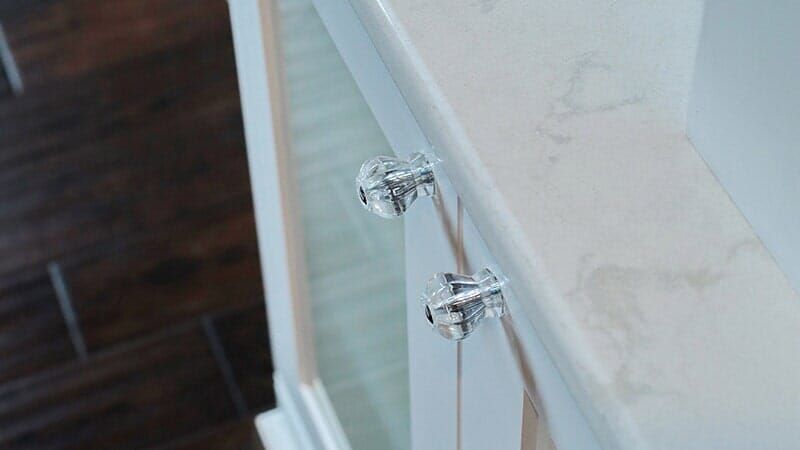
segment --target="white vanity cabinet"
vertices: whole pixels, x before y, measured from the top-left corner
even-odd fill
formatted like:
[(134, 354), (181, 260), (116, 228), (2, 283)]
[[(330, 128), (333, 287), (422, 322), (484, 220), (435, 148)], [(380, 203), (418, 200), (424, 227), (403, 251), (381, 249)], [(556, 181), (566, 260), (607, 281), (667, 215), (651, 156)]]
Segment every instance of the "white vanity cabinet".
[[(789, 449), (800, 448), (800, 332), (800, 297), (785, 275), (794, 273), (797, 208), (788, 204), (800, 180), (792, 139), (798, 129), (794, 103), (771, 104), (794, 96), (797, 64), (774, 68), (792, 50), (796, 6), (755, 11), (745, 2), (727, 8), (722, 1), (683, 0), (675, 2), (562, 1), (463, 2), (456, 0), (229, 0), (267, 305), (278, 406), (256, 419), (268, 449), (398, 450)], [(777, 80), (765, 91), (755, 88), (764, 78)]]
[[(513, 308), (503, 319), (487, 317), (472, 336), (458, 343), (433, 332), (419, 298), (436, 272), (469, 273), (488, 267), (502, 275), (468, 217), (445, 171), (446, 163), (439, 162), (352, 8), (346, 0), (229, 0), (232, 19), (272, 343), (278, 408), (259, 417), (259, 426), (269, 449), (475, 449), (507, 450), (552, 448), (540, 393), (530, 389), (565, 389), (531, 328), (523, 338), (513, 329)], [(424, 152), (432, 163), (436, 195), (418, 199), (400, 219), (388, 220), (376, 217), (360, 206), (354, 180), (362, 161), (381, 154), (406, 160), (414, 152)], [(538, 385), (539, 367), (530, 367), (527, 354), (532, 338), (551, 380)], [(528, 340), (525, 350), (512, 340)], [(573, 403), (564, 405), (580, 415)], [(588, 427), (576, 434), (588, 437)]]

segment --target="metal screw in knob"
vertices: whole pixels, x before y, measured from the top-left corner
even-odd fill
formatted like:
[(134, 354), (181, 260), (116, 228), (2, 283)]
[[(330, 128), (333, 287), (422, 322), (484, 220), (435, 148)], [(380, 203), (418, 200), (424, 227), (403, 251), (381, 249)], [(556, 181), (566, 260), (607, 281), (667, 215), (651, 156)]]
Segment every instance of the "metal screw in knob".
[(393, 218), (402, 216), (416, 199), (423, 196), (431, 196), (435, 194), (435, 187), (432, 163), (421, 153), (414, 153), (408, 161), (386, 156), (379, 156), (364, 162), (356, 179), (359, 199), (364, 207), (368, 210), (383, 218)]
[(485, 317), (499, 317), (505, 314), (505, 302), (502, 292), (502, 282), (490, 269), (484, 269), (471, 276), (449, 273), (437, 273), (429, 280), (421, 299), (427, 321), (439, 334), (448, 339), (458, 341), (462, 340), (469, 336)]

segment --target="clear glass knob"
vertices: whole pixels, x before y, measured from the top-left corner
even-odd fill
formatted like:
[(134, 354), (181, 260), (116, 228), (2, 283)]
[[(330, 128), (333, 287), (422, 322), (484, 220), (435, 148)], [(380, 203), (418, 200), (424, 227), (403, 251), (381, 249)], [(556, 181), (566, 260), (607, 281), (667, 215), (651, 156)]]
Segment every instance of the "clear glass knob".
[(393, 157), (379, 156), (364, 162), (356, 179), (359, 199), (365, 208), (383, 218), (394, 218), (403, 215), (415, 200), (421, 196), (431, 196), (435, 194), (435, 187), (433, 171), (433, 166), (423, 154), (415, 152), (407, 162)]
[(502, 282), (488, 269), (484, 269), (471, 276), (449, 273), (438, 273), (428, 281), (426, 288), (421, 300), (426, 318), (432, 327), (445, 338), (458, 341), (467, 338), (485, 317), (501, 317), (505, 312), (505, 303), (502, 293)]

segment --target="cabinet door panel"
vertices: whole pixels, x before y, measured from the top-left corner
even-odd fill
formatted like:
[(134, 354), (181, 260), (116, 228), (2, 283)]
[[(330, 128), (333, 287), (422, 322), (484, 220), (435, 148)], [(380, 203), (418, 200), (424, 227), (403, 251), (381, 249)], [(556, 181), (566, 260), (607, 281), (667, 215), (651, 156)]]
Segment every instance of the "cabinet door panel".
[[(462, 450), (519, 450), (522, 444), (523, 406), (525, 387), (516, 363), (502, 321), (494, 318), (486, 318), (473, 334), (463, 341), (461, 352), (462, 363), (460, 375), (461, 389), (461, 418)], [(464, 254), (464, 273), (471, 274), (487, 267), (497, 274), (501, 274), (471, 221), (465, 214), (463, 220)]]
[[(293, 298), (294, 315), (302, 317), (301, 339), (307, 339), (309, 348), (299, 356), (310, 372), (302, 382), (309, 393), (310, 427), (319, 429), (327, 448), (366, 450), (377, 448), (402, 450), (409, 448), (409, 396), (403, 221), (385, 221), (363, 210), (353, 181), (363, 161), (377, 155), (390, 155), (398, 144), (387, 139), (326, 26), (311, 0), (270, 0), (271, 12), (276, 19), (272, 28), (277, 42), (276, 57), (280, 84), (275, 90), (281, 101), (281, 127), (287, 137), (281, 149), (286, 161), (283, 174), (288, 182), (280, 188), (286, 201), (284, 213), (296, 217), (291, 231), (297, 250), (290, 270), (299, 281), (298, 295)], [(385, 110), (399, 121), (404, 111), (400, 105)], [(279, 302), (284, 299), (270, 297), (269, 302)]]
[(411, 441), (413, 450), (448, 450), (457, 448), (457, 344), (447, 340), (432, 331), (426, 320), (419, 299), (428, 279), (436, 272), (458, 270), (457, 255), (460, 244), (458, 233), (458, 199), (453, 189), (441, 171), (436, 171), (438, 194), (434, 200), (424, 199), (418, 201), (405, 216), (407, 314), (411, 416)]
[[(461, 430), (462, 449), (539, 450), (555, 448), (556, 444), (563, 449), (600, 450), (599, 444), (534, 329), (525, 316), (516, 317), (515, 312), (520, 311), (519, 302), (513, 289), (514, 280), (508, 280), (503, 289), (507, 310), (506, 316), (500, 320), (492, 318), (486, 319), (472, 335), (463, 342), (461, 373)], [(501, 277), (503, 272), (496, 263), (471, 219), (465, 211), (463, 215), (463, 233), (465, 273), (473, 273), (487, 266)], [(527, 405), (524, 394), (532, 400)]]
[[(435, 272), (456, 270), (460, 244), (458, 230), (458, 200), (454, 190), (439, 166), (434, 169), (439, 193), (434, 199), (426, 198), (417, 200), (403, 218), (405, 233), (405, 273), (410, 411), (411, 446), (413, 450), (448, 450), (457, 448), (457, 345), (441, 338), (432, 331), (425, 320), (419, 299), (427, 281)], [(430, 146), (348, 1), (313, 0), (315, 5), (341, 56), (387, 140), (396, 155), (405, 158), (412, 152), (426, 151)]]

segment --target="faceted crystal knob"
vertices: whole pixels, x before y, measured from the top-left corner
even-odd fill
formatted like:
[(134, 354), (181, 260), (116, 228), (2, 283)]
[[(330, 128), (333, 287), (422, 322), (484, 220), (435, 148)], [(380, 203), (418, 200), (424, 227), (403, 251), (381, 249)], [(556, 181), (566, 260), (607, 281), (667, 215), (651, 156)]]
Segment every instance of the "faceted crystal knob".
[(385, 156), (379, 156), (364, 162), (356, 179), (359, 199), (365, 208), (383, 218), (394, 218), (403, 215), (415, 200), (421, 196), (432, 196), (435, 192), (433, 169), (432, 165), (422, 153), (414, 153), (408, 161)]
[(502, 282), (488, 269), (484, 269), (471, 276), (449, 273), (438, 273), (428, 281), (425, 291), (421, 299), (426, 317), (431, 326), (441, 335), (448, 339), (458, 341), (467, 338), (485, 317), (501, 317), (505, 312), (505, 303), (502, 292)]

